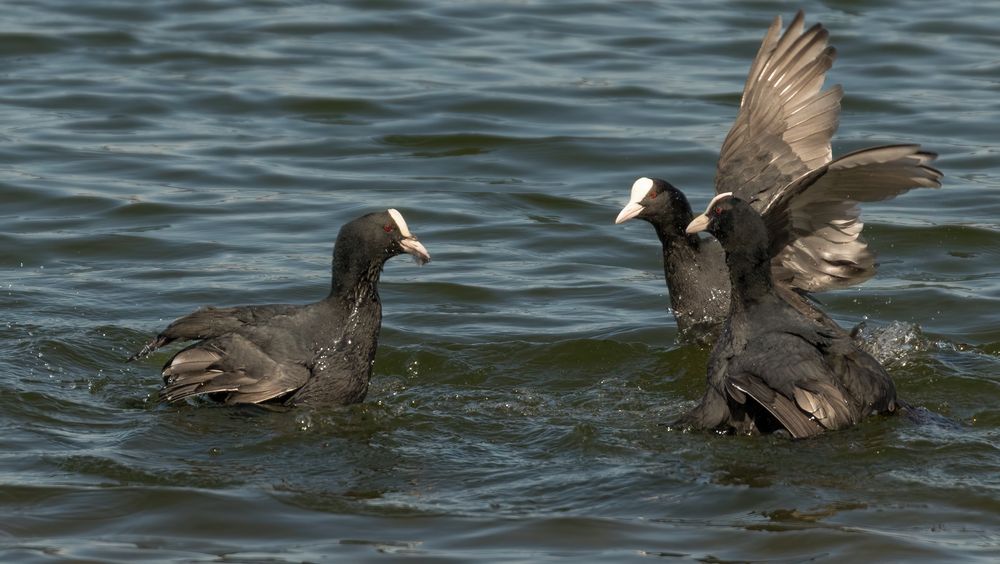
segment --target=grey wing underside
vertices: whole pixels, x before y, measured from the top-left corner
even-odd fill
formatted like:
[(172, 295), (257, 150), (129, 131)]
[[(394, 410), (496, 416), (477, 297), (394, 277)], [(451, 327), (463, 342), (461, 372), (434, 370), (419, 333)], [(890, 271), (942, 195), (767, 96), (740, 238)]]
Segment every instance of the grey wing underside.
[(752, 64), (735, 121), (722, 146), (716, 179), (716, 193), (730, 192), (747, 201), (766, 218), (771, 239), (772, 269), (776, 281), (810, 293), (855, 285), (874, 276), (876, 269), (875, 255), (860, 236), (863, 225), (857, 203), (888, 199), (916, 187), (940, 187), (941, 173), (927, 164), (937, 156), (914, 145), (893, 145), (858, 151), (832, 161), (831, 139), (837, 128), (842, 90), (838, 85), (821, 92), (826, 72), (832, 65), (836, 52), (828, 43), (828, 33), (819, 23), (804, 31), (801, 10), (782, 35), (780, 16), (771, 25)]
[(245, 325), (259, 323), (278, 315), (291, 313), (300, 306), (276, 304), (272, 305), (246, 306), (222, 308), (205, 307), (174, 321), (156, 337), (144, 345), (142, 349), (127, 359), (128, 362), (146, 357), (157, 349), (177, 340), (198, 340), (217, 337), (236, 330)]
[(250, 404), (263, 402), (284, 396), (303, 386), (310, 376), (310, 370), (305, 365), (288, 362), (277, 362), (255, 343), (237, 334), (230, 334), (222, 337), (196, 344), (181, 351), (168, 361), (163, 369), (164, 385), (159, 394), (161, 401), (174, 402), (196, 395), (209, 394), (220, 394), (216, 397), (227, 404)]
[(893, 145), (860, 150), (842, 157), (793, 181), (761, 211), (772, 239), (772, 273), (776, 281), (805, 291), (816, 292), (845, 287), (860, 283), (872, 277), (876, 271), (876, 258), (861, 235), (863, 225), (858, 204), (889, 199), (914, 188), (940, 188), (942, 173), (928, 165), (937, 155), (921, 151), (919, 145)]
[(804, 31), (803, 13), (799, 11), (785, 32), (781, 35), (782, 19), (777, 17), (770, 27), (752, 64), (744, 89), (737, 117), (722, 146), (715, 183), (717, 193), (732, 192), (759, 211), (790, 182), (804, 174), (829, 162), (832, 156), (830, 142), (837, 128), (842, 90), (837, 85), (821, 93), (826, 71), (833, 65), (836, 50), (828, 44), (828, 32), (819, 23)]

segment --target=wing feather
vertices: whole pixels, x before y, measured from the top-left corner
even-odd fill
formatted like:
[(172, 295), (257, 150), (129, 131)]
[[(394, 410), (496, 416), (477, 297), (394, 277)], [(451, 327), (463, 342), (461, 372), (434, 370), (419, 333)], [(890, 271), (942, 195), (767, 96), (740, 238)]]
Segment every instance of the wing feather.
[(785, 32), (778, 38), (781, 25), (780, 16), (772, 23), (751, 66), (736, 119), (722, 146), (716, 177), (716, 193), (731, 192), (748, 201), (759, 210), (769, 202), (783, 186), (812, 169), (829, 162), (831, 158), (830, 140), (837, 127), (842, 91), (838, 86), (821, 93), (826, 71), (832, 66), (836, 51), (828, 45), (828, 31), (819, 23), (803, 32), (804, 13), (799, 11)]
[(822, 433), (824, 428), (806, 414), (791, 400), (767, 385), (762, 379), (750, 374), (742, 374), (728, 382), (729, 386), (741, 392), (754, 399), (758, 404), (764, 408), (795, 438), (807, 438)]
[(168, 362), (163, 369), (164, 385), (160, 392), (160, 399), (171, 403), (196, 395), (227, 393), (224, 400), (226, 404), (257, 403), (283, 396), (303, 386), (310, 377), (310, 371), (305, 365), (288, 362), (278, 362), (251, 340), (236, 334), (232, 334), (202, 342), (181, 351)]
[(259, 323), (270, 319), (277, 315), (286, 314), (295, 310), (298, 306), (280, 304), (270, 305), (248, 306), (221, 308), (204, 307), (174, 321), (156, 337), (142, 347), (143, 348), (125, 361), (130, 362), (147, 356), (159, 348), (177, 340), (199, 340), (222, 336), (245, 325)]
[(874, 276), (877, 267), (876, 256), (861, 236), (863, 226), (858, 203), (885, 200), (915, 188), (940, 188), (942, 174), (928, 164), (937, 156), (911, 144), (876, 147), (850, 153), (790, 183), (762, 212), (772, 240), (781, 243), (771, 247), (773, 253), (772, 268), (776, 279), (785, 281), (795, 288), (813, 292), (845, 287), (860, 283)]

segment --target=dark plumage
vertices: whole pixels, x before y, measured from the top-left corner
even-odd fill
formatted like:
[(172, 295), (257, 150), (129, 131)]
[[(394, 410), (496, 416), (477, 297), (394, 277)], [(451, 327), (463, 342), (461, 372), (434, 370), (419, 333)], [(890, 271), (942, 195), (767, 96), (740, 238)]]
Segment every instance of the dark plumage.
[[(715, 183), (716, 193), (733, 192), (764, 216), (774, 253), (770, 263), (778, 291), (802, 312), (820, 320), (826, 318), (801, 294), (849, 286), (865, 281), (876, 273), (875, 255), (860, 236), (863, 225), (857, 203), (886, 200), (916, 187), (940, 187), (941, 173), (927, 164), (937, 156), (914, 145), (892, 145), (860, 150), (832, 161), (830, 140), (837, 127), (842, 90), (838, 85), (821, 92), (826, 71), (831, 67), (836, 51), (827, 45), (828, 33), (819, 23), (804, 31), (801, 10), (781, 37), (781, 17), (772, 23), (752, 64), (736, 119), (722, 146)], [(673, 310), (682, 336), (711, 342), (728, 312), (730, 287), (719, 244), (683, 232), (693, 215), (683, 193), (662, 179), (640, 178), (633, 184), (630, 200), (616, 219), (617, 224), (636, 217), (652, 223), (662, 243), (665, 274)]]
[(128, 361), (143, 357), (176, 340), (199, 340), (171, 357), (163, 368), (164, 385), (159, 394), (161, 400), (171, 402), (202, 394), (227, 404), (250, 404), (263, 403), (340, 405), (361, 402), (367, 393), (382, 317), (377, 285), (385, 261), (404, 252), (412, 254), (420, 265), (431, 259), (424, 246), (412, 235), (399, 211), (391, 209), (355, 219), (342, 227), (334, 245), (331, 293), (319, 302), (303, 305), (262, 305), (223, 308), (205, 307), (175, 321)]
[(855, 424), (868, 415), (893, 413), (897, 408), (894, 384), (887, 373), (875, 359), (855, 346), (850, 337), (839, 331), (832, 331), (802, 314), (777, 295), (772, 279), (772, 256), (765, 222), (748, 203), (724, 193), (713, 200), (705, 214), (695, 218), (687, 229), (688, 234), (705, 230), (714, 235), (724, 249), (733, 292), (728, 317), (709, 358), (707, 378), (708, 388), (700, 404), (676, 423), (681, 426), (749, 434), (785, 429), (795, 438), (803, 438)]

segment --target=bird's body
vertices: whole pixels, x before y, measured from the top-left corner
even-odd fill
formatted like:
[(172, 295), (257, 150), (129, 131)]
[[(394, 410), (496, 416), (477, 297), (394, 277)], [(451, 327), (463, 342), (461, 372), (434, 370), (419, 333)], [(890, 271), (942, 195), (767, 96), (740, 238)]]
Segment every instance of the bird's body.
[[(697, 339), (699, 335), (714, 335), (729, 309), (730, 291), (722, 247), (713, 239), (703, 239), (696, 236), (675, 237), (673, 233), (667, 232), (668, 225), (656, 225), (657, 233), (661, 241), (663, 252), (664, 275), (668, 285), (671, 310), (683, 335)], [(689, 215), (687, 222), (693, 217)]]
[(715, 199), (706, 214), (692, 221), (692, 230), (707, 230), (717, 237), (725, 250), (731, 285), (733, 289), (729, 313), (710, 356), (707, 372), (708, 388), (700, 404), (678, 422), (681, 426), (750, 434), (786, 429), (794, 438), (802, 438), (855, 424), (873, 413), (893, 413), (896, 409), (895, 387), (889, 375), (873, 357), (858, 348), (848, 336), (804, 315), (777, 294), (773, 281), (766, 227), (758, 214), (741, 200), (719, 196)]
[[(833, 160), (830, 141), (837, 128), (842, 91), (838, 85), (821, 92), (826, 72), (832, 65), (836, 51), (827, 45), (828, 33), (819, 23), (805, 31), (801, 11), (781, 35), (781, 18), (775, 18), (751, 66), (737, 116), (722, 146), (715, 181), (716, 193), (733, 192), (763, 215), (769, 233), (773, 254), (770, 262), (778, 293), (799, 311), (838, 331), (836, 324), (815, 307), (805, 294), (854, 285), (869, 279), (876, 271), (875, 256), (862, 237), (859, 203), (883, 200), (917, 187), (939, 187), (941, 174), (927, 164), (936, 157), (914, 145), (890, 145), (860, 150)], [(663, 180), (643, 177), (634, 182), (629, 202), (616, 219), (617, 224), (636, 217), (652, 224), (662, 244), (665, 276), (675, 317), (682, 336), (696, 341), (713, 342), (727, 314), (730, 290), (721, 248), (684, 232), (693, 215), (684, 193)]]
[(194, 395), (205, 395), (228, 404), (250, 404), (273, 402), (285, 404), (340, 405), (361, 402), (367, 393), (382, 319), (382, 310), (377, 287), (383, 264), (388, 258), (407, 251), (424, 263), (430, 258), (425, 249), (410, 233), (401, 215), (393, 209), (383, 213), (367, 215), (345, 225), (338, 236), (334, 251), (331, 293), (320, 301), (303, 305), (280, 304), (200, 309), (173, 322), (130, 360), (143, 357), (160, 347), (178, 340), (198, 340), (169, 359), (163, 369), (164, 386), (159, 395), (163, 401), (177, 401)]
[[(683, 337), (690, 340), (707, 344), (714, 342), (729, 312), (731, 288), (724, 250), (717, 240), (684, 233), (684, 229), (694, 217), (683, 195), (675, 189), (672, 197), (679, 200), (674, 205), (686, 211), (667, 221), (653, 223), (662, 246), (665, 278), (669, 291), (671, 309)], [(839, 326), (823, 313), (805, 293), (786, 285), (777, 285), (775, 290), (779, 296), (799, 312), (826, 326), (832, 331), (842, 331)]]

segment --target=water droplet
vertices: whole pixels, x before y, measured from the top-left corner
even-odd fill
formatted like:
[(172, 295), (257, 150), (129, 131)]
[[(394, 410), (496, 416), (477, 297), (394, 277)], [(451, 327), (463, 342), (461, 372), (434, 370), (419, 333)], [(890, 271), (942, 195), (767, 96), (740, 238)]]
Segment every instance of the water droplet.
[(313, 422), (311, 416), (308, 414), (302, 414), (296, 417), (296, 423), (300, 431), (309, 431), (313, 426)]

